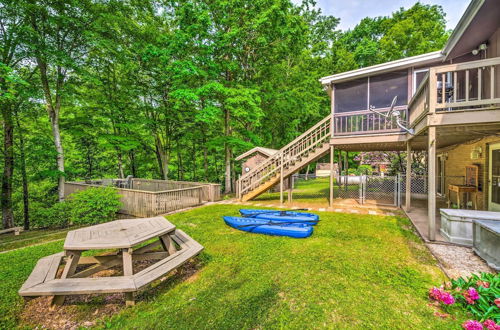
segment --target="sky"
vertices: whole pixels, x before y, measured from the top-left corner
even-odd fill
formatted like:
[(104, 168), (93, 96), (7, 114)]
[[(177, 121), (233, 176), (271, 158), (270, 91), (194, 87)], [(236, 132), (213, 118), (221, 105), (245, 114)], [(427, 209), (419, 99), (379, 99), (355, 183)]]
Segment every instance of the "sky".
[[(352, 28), (364, 17), (387, 16), (401, 7), (408, 8), (412, 6), (418, 0), (317, 0), (317, 7), (321, 8), (323, 14), (330, 15), (340, 18), (339, 28), (345, 30)], [(453, 29), (455, 27), (471, 0), (420, 0), (420, 3), (441, 5), (446, 13), (447, 29)], [(301, 0), (291, 0), (295, 3), (301, 3)]]

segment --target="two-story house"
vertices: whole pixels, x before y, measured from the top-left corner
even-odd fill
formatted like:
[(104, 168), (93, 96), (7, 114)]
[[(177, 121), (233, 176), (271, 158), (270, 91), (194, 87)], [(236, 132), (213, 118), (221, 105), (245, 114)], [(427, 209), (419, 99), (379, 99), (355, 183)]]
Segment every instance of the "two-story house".
[[(436, 233), (437, 202), (440, 194), (446, 195), (459, 207), (472, 207), (484, 210), (500, 210), (500, 0), (472, 0), (443, 49), (438, 51), (328, 76), (320, 79), (331, 100), (331, 114), (241, 178), (238, 182), (238, 194), (242, 200), (249, 200), (275, 185), (283, 186), (284, 180), (308, 164), (330, 153), (331, 163), (336, 149), (347, 151), (406, 151), (410, 156), (413, 150), (427, 150), (427, 182), (426, 229), (429, 240), (434, 240)], [(448, 191), (450, 184), (474, 186), (476, 190), (470, 204), (459, 202), (462, 191), (457, 191), (453, 197)], [(466, 176), (466, 171), (474, 178), (473, 182), (451, 182), (447, 178)], [(411, 193), (405, 193), (404, 206), (407, 211), (411, 211)], [(406, 175), (403, 186), (412, 187), (412, 175)], [(395, 95), (397, 99), (392, 115), (386, 117)], [(333, 179), (331, 175), (330, 201), (334, 199)], [(411, 173), (411, 157), (407, 157), (407, 173)]]

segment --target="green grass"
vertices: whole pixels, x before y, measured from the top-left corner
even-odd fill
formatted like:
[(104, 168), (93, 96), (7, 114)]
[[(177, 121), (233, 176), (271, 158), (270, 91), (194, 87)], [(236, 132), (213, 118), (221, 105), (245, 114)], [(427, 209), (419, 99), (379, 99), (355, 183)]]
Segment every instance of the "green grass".
[[(321, 177), (319, 178), (304, 180), (302, 179), (297, 181), (293, 190), (293, 200), (299, 202), (315, 204), (328, 204), (329, 200), (329, 177)], [(266, 192), (256, 198), (255, 201), (280, 201), (280, 192)], [(346, 188), (352, 193), (353, 198), (356, 198), (359, 187), (356, 185), (351, 185)], [(339, 196), (339, 187), (334, 184), (334, 196)], [(288, 193), (284, 191), (284, 200), (287, 200)]]
[(16, 293), (30, 274), (38, 259), (48, 255), (62, 251), (63, 240), (55, 242), (28, 247), (0, 254), (0, 329), (13, 329), (18, 321), (18, 317), (23, 307), (23, 299)]
[[(404, 218), (319, 212), (321, 221), (309, 239), (298, 239), (267, 236), (242, 232), (226, 226), (220, 217), (224, 215), (236, 215), (239, 207), (235, 205), (213, 205), (169, 216), (168, 219), (203, 245), (205, 249), (199, 257), (201, 269), (187, 281), (175, 276), (140, 294), (138, 305), (125, 309), (113, 317), (100, 322), (98, 326), (117, 329), (121, 328), (231, 329), (240, 328), (369, 328), (390, 329), (394, 328), (439, 329), (458, 328), (464, 316), (459, 315), (457, 320), (439, 318), (433, 315), (434, 310), (428, 306), (427, 289), (446, 279), (425, 247), (409, 229), (409, 222)], [(1, 328), (10, 328), (16, 324), (22, 301), (17, 295), (17, 291), (39, 257), (60, 251), (63, 242), (56, 242), (0, 254), (0, 302)]]
[(71, 229), (67, 228), (66, 229), (46, 230), (48, 229), (41, 230), (37, 230), (23, 231), (17, 236), (11, 233), (7, 234), (0, 235), (0, 252), (20, 248), (25, 246), (47, 242), (66, 238), (66, 233)]

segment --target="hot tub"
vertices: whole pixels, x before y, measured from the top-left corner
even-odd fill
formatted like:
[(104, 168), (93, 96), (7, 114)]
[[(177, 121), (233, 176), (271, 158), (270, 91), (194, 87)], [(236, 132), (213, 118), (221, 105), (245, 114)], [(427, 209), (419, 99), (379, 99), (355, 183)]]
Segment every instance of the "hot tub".
[(473, 248), (474, 252), (486, 261), (490, 267), (500, 272), (500, 221), (490, 220), (475, 220), (473, 227)]
[(495, 212), (471, 210), (453, 209), (440, 209), (441, 217), (441, 225), (440, 232), (446, 240), (453, 243), (471, 246), (473, 245), (473, 221), (478, 220), (483, 220), (500, 221), (500, 212)]

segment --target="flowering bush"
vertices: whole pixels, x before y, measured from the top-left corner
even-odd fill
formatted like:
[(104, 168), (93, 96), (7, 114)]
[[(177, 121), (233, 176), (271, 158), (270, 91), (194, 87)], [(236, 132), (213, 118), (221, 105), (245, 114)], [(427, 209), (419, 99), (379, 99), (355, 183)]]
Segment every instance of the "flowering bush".
[(448, 306), (458, 306), (470, 312), (475, 320), (470, 320), (463, 323), (462, 328), (469, 330), (483, 329), (492, 330), (500, 330), (500, 276), (497, 274), (481, 273), (480, 275), (473, 275), (467, 279), (461, 278), (454, 280), (439, 288), (434, 287), (429, 290), (429, 297), (433, 300), (438, 301), (448, 308)]
[(500, 299), (500, 276), (497, 274), (482, 273), (479, 275), (474, 274), (467, 279), (460, 278), (451, 281), (451, 289), (453, 290), (456, 301), (473, 315), (476, 320), (484, 321), (485, 320), (490, 319), (497, 323), (500, 323), (500, 308), (495, 300)]

